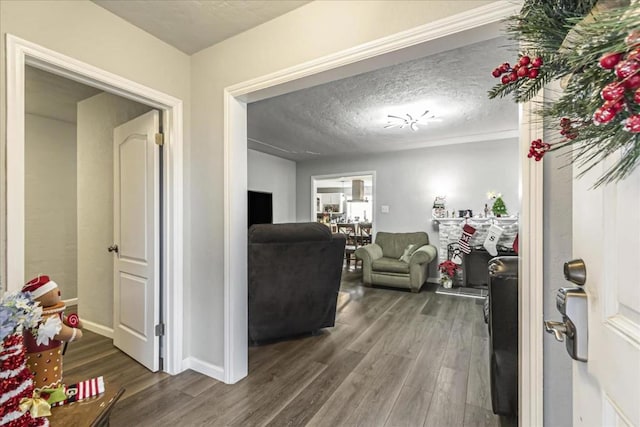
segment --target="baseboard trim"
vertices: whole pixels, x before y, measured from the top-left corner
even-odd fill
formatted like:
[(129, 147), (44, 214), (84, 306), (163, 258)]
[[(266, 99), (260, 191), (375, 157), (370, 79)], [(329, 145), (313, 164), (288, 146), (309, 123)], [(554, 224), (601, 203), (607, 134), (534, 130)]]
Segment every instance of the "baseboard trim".
[(113, 339), (114, 332), (112, 328), (107, 327), (97, 323), (82, 319), (83, 329), (93, 332), (97, 334), (108, 338)]
[(222, 367), (206, 362), (194, 357), (188, 357), (183, 360), (183, 365), (182, 363), (184, 369), (191, 369), (202, 374), (210, 377), (217, 380), (224, 382), (224, 370)]
[(78, 304), (78, 298), (76, 297), (77, 298), (72, 298), (63, 300), (63, 302), (67, 307), (72, 306), (77, 306)]

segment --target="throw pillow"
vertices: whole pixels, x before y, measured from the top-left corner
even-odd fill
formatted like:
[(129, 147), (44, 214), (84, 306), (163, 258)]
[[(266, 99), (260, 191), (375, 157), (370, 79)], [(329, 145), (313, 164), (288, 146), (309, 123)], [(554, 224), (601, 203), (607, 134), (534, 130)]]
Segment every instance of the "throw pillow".
[(402, 256), (398, 259), (404, 262), (409, 263), (411, 257), (417, 248), (417, 246), (413, 244), (409, 244), (405, 249)]

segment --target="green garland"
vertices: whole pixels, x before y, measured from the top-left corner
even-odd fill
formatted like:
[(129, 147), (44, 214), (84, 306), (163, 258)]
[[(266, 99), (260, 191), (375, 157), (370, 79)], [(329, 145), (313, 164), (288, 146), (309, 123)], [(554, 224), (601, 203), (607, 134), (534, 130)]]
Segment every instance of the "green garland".
[[(610, 156), (621, 150), (622, 154), (606, 172), (596, 181), (595, 186), (618, 181), (630, 175), (640, 162), (640, 2), (625, 0), (526, 0), (520, 14), (509, 19), (507, 30), (511, 38), (527, 48), (516, 65), (510, 67), (505, 64), (494, 71), (494, 76), (502, 77), (502, 83), (497, 84), (489, 93), (490, 98), (512, 95), (516, 102), (530, 101), (544, 86), (559, 78), (566, 86), (556, 101), (547, 101), (538, 109), (541, 117), (559, 125), (559, 132), (545, 141), (533, 141), (529, 157), (540, 160), (544, 152), (565, 147), (571, 148), (572, 162), (578, 165), (581, 176)], [(516, 76), (518, 68), (526, 68), (530, 57), (539, 57), (542, 64), (533, 75), (522, 72)], [(622, 66), (629, 68), (627, 72), (619, 70)], [(602, 100), (606, 95), (611, 101)]]

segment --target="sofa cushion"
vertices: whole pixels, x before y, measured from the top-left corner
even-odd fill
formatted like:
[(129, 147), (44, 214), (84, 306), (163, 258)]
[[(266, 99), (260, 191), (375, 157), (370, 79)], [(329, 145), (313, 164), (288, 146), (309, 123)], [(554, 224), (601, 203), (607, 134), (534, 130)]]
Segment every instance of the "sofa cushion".
[(386, 257), (382, 257), (373, 261), (372, 266), (373, 271), (385, 272), (404, 273), (409, 273), (409, 264), (403, 261), (393, 258)]
[(402, 256), (404, 251), (409, 244), (414, 244), (418, 248), (429, 243), (429, 239), (427, 233), (423, 232), (401, 233), (378, 232), (376, 235), (376, 239), (375, 243), (381, 247), (385, 257), (394, 258), (397, 260)]

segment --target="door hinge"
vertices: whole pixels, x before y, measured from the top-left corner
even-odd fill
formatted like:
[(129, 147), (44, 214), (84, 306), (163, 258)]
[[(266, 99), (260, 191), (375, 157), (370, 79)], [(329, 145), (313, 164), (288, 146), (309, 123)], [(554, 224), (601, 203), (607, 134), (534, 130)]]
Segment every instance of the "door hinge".
[(155, 136), (155, 143), (159, 146), (163, 146), (164, 144), (164, 135), (161, 133), (156, 133)]
[(164, 336), (165, 332), (165, 325), (163, 324), (159, 324), (155, 326), (155, 336)]

